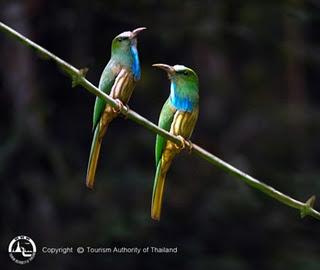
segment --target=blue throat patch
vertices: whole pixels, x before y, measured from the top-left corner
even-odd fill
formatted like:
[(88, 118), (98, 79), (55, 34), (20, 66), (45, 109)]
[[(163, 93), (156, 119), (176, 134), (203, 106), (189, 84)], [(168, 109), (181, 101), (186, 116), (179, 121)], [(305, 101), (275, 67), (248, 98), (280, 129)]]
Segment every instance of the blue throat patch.
[(131, 46), (130, 49), (132, 54), (133, 60), (132, 67), (132, 71), (134, 75), (134, 79), (137, 80), (139, 80), (141, 76), (141, 72), (139, 60), (138, 53), (136, 46)]
[(193, 104), (188, 97), (182, 97), (176, 94), (176, 84), (173, 82), (171, 82), (170, 93), (170, 100), (171, 102), (177, 110), (192, 112), (193, 108)]

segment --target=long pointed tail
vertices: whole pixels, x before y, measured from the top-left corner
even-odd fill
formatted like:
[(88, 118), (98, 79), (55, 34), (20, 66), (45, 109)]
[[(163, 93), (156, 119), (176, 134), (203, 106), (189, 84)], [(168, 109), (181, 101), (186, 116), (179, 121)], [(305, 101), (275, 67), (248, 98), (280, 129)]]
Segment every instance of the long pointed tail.
[(163, 160), (159, 160), (161, 161), (158, 163), (155, 177), (154, 182), (152, 199), (151, 212), (151, 218), (158, 221), (160, 220), (162, 204), (164, 187), (167, 172), (171, 162), (164, 164), (163, 165)]
[(98, 124), (95, 129), (93, 138), (91, 146), (90, 154), (88, 163), (86, 181), (86, 186), (91, 189), (93, 189), (94, 184), (95, 180), (95, 175), (101, 146), (102, 140), (103, 135), (100, 133), (105, 133), (105, 130), (102, 131), (100, 125)]

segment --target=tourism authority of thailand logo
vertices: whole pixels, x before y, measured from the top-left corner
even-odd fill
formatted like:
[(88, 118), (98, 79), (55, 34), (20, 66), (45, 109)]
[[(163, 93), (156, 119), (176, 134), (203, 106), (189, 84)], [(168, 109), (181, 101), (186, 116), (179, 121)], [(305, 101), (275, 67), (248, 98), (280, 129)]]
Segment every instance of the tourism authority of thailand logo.
[(30, 238), (26, 236), (22, 235), (15, 237), (9, 244), (8, 250), (10, 258), (16, 263), (19, 264), (24, 264), (28, 263), (33, 260), (36, 254), (36, 246), (33, 240)]

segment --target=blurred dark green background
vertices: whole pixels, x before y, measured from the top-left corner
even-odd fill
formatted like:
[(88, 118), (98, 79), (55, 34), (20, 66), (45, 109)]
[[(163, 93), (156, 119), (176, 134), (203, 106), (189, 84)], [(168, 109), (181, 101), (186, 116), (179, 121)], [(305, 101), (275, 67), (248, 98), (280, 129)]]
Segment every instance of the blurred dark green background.
[[(85, 173), (92, 136), (91, 126), (94, 97), (79, 86), (72, 90), (70, 80), (51, 62), (41, 60), (35, 53), (18, 42), (0, 33), (0, 151), (1, 269), (22, 268), (10, 261), (7, 252), (8, 244), (13, 237), (22, 234), (30, 236), (38, 246), (38, 253), (33, 262), (23, 267), (29, 269), (181, 269), (250, 270), (263, 269), (320, 270), (320, 222), (309, 218), (301, 220), (298, 212), (273, 200), (193, 155), (183, 154), (176, 158), (168, 175), (162, 219), (160, 223), (153, 222), (149, 217), (154, 171), (154, 134), (131, 122), (121, 118), (113, 122), (105, 138), (97, 175), (95, 192), (85, 189)], [(319, 91), (320, 77), (320, 4), (318, 0), (254, 1), (213, 0), (209, 1), (186, 1), (124, 0), (111, 1), (95, 0), (87, 1), (1, 0), (0, 15), (1, 20), (77, 67), (89, 67), (88, 79), (97, 85), (101, 73), (110, 56), (110, 44), (113, 37), (123, 31), (142, 26), (149, 28), (139, 38), (139, 51), (142, 64), (142, 78), (130, 102), (130, 107), (155, 122), (169, 91), (169, 84), (164, 73), (151, 67), (152, 63), (184, 64), (195, 69), (200, 76), (200, 117), (192, 139), (203, 147), (251, 175), (304, 202), (313, 194), (320, 196), (320, 95)], [(152, 255), (42, 255), (41, 246), (57, 247), (76, 246), (107, 247), (178, 247), (178, 254)]]

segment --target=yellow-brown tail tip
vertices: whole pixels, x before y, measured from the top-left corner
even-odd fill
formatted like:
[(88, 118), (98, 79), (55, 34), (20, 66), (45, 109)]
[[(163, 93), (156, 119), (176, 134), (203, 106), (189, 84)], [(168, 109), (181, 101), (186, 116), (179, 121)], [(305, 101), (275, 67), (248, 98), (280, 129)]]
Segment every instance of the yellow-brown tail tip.
[(156, 221), (160, 221), (160, 212), (155, 212), (152, 208), (151, 213), (151, 218)]
[(92, 190), (94, 186), (95, 181), (95, 177), (100, 150), (101, 144), (101, 139), (99, 139), (99, 134), (100, 130), (99, 126), (97, 126), (95, 131), (91, 147), (89, 159), (88, 164), (86, 179), (86, 186), (90, 189)]
[(94, 188), (94, 183), (90, 181), (89, 182), (87, 178), (86, 183), (86, 185), (88, 189), (93, 190)]
[(99, 155), (95, 155), (93, 160), (90, 162), (87, 173), (86, 180), (86, 185), (88, 189), (93, 190), (95, 182), (95, 174), (97, 163), (97, 156)]
[(161, 220), (160, 219), (162, 207), (163, 195), (165, 181), (167, 169), (169, 163), (165, 164), (161, 162), (160, 162), (157, 167), (154, 183), (152, 198), (151, 209), (151, 218), (157, 221)]

